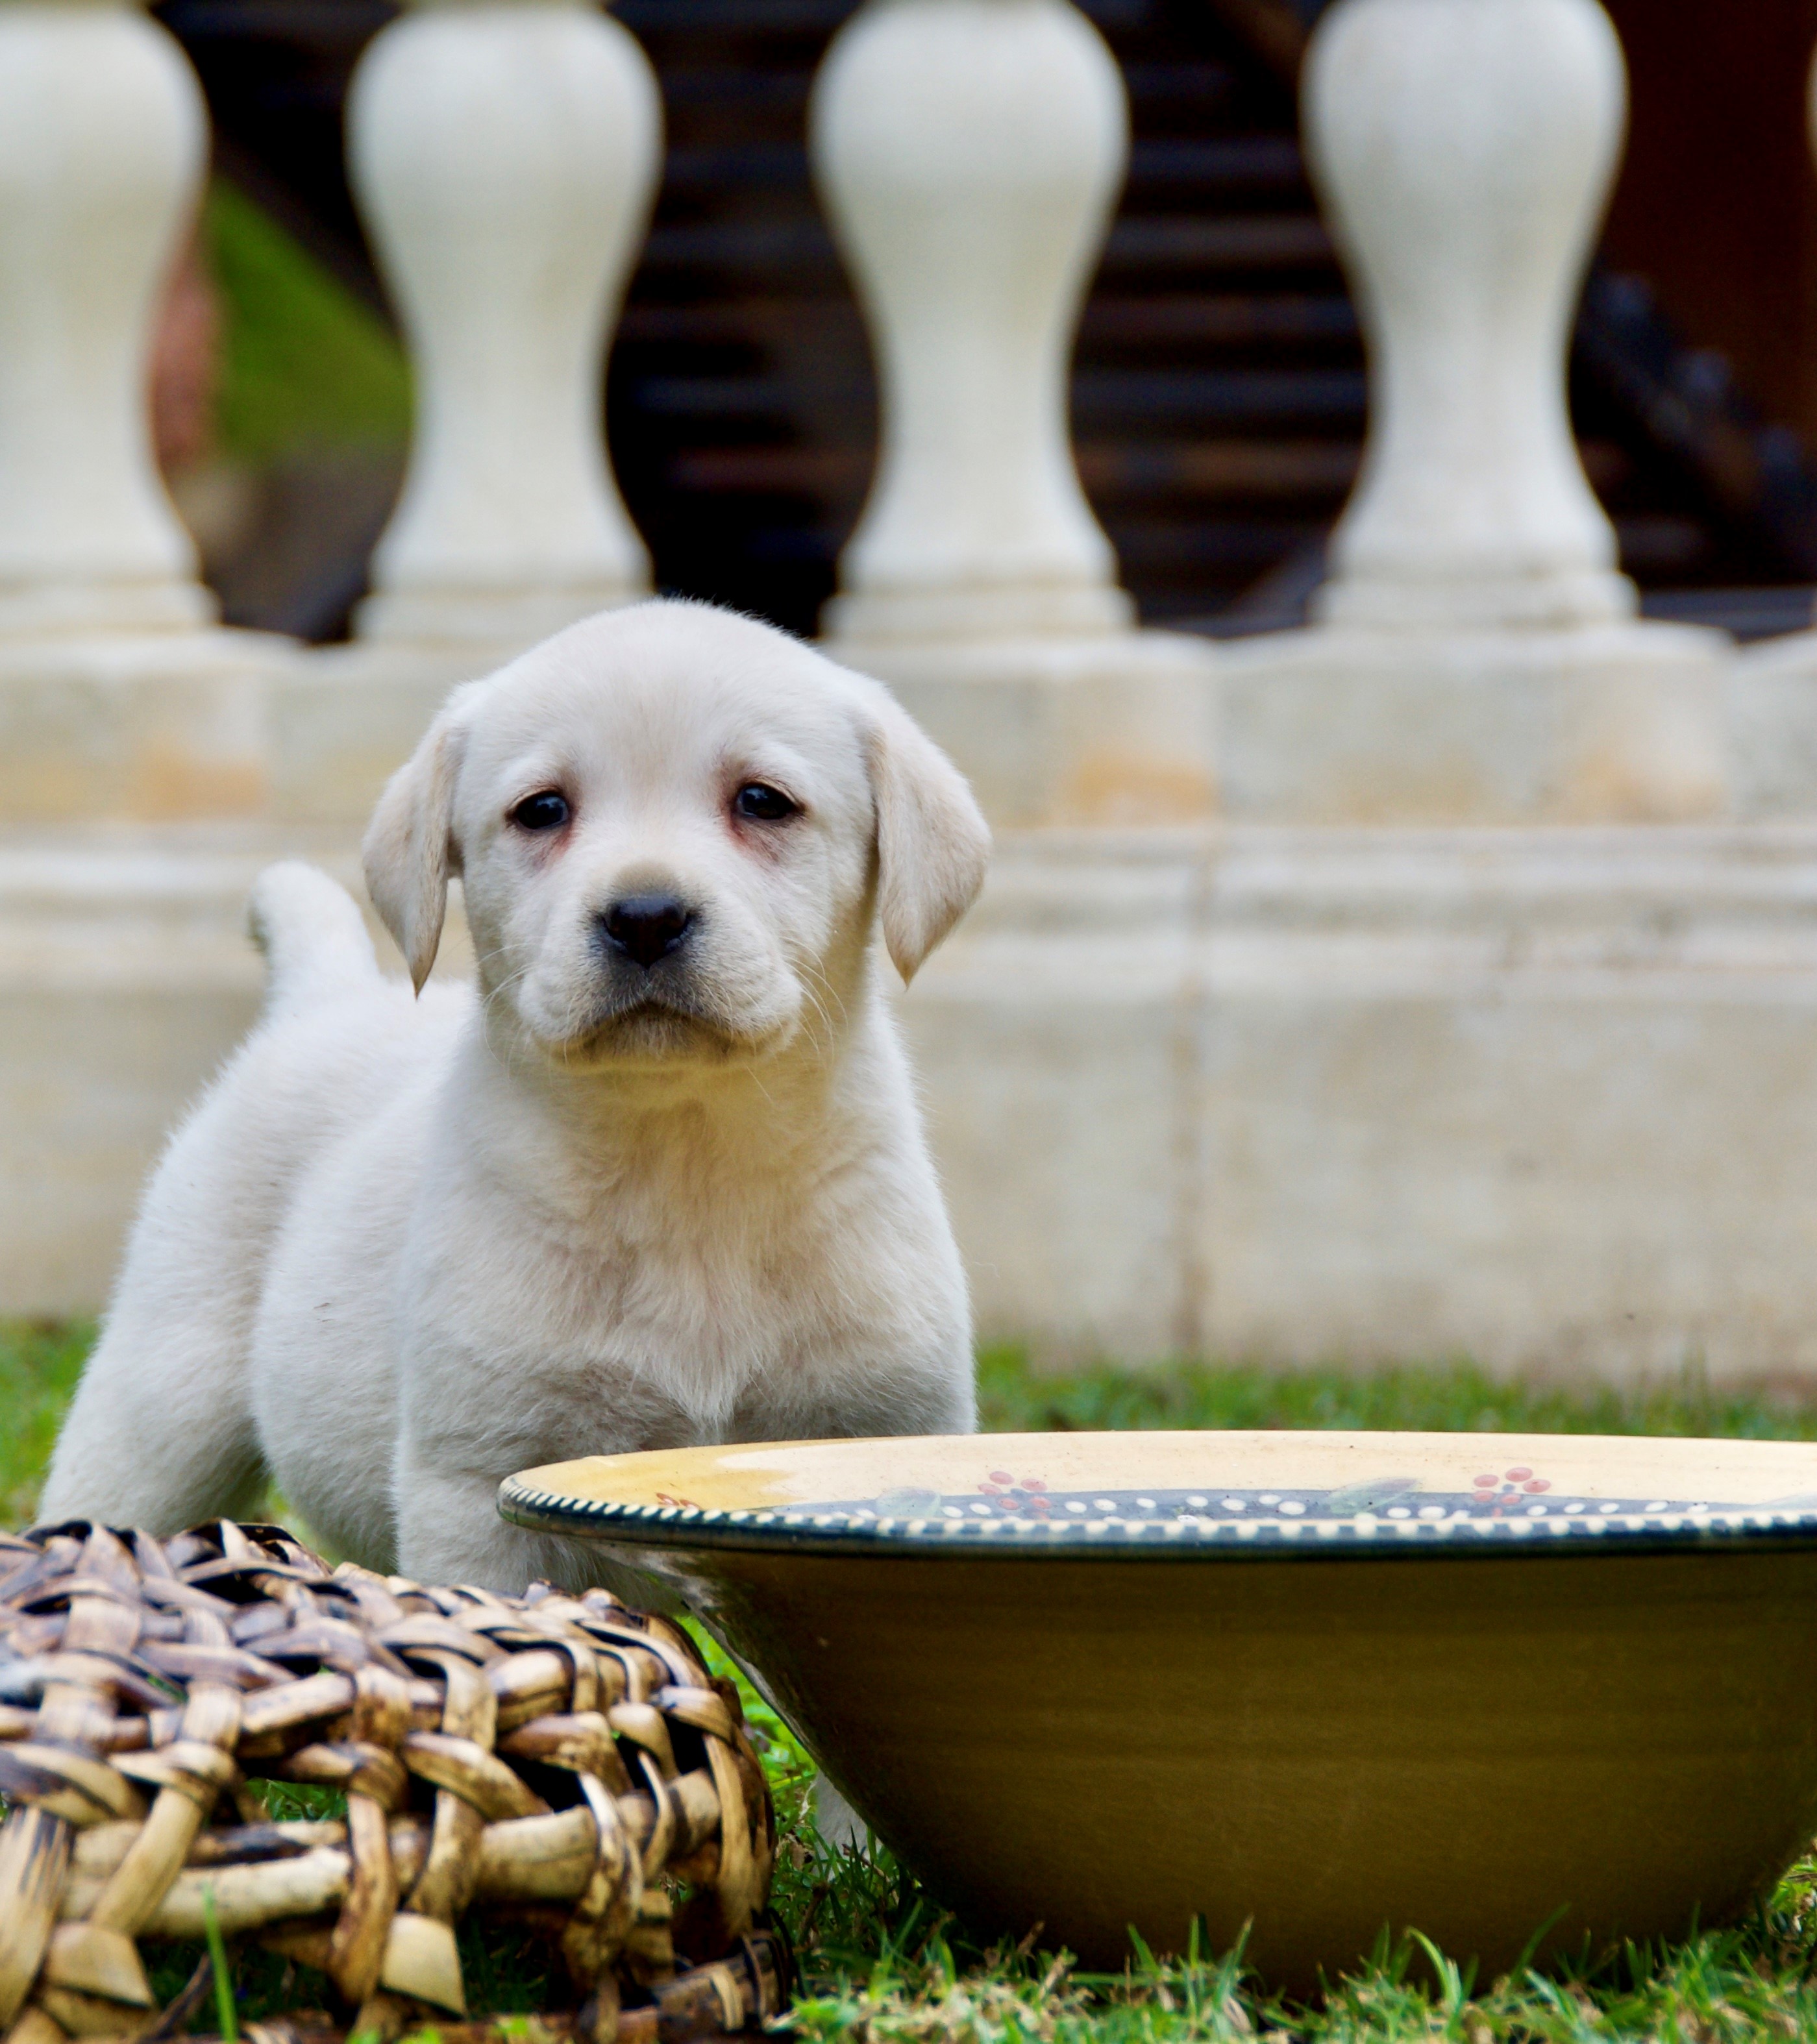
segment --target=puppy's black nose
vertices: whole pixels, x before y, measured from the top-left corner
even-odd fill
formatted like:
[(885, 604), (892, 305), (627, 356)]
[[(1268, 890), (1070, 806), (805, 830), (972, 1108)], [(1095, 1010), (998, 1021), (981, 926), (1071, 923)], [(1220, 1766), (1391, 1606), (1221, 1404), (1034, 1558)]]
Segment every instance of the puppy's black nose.
[(600, 919), (604, 935), (611, 946), (643, 967), (648, 968), (681, 945), (694, 921), (693, 915), (682, 901), (669, 895), (628, 896), (613, 905)]

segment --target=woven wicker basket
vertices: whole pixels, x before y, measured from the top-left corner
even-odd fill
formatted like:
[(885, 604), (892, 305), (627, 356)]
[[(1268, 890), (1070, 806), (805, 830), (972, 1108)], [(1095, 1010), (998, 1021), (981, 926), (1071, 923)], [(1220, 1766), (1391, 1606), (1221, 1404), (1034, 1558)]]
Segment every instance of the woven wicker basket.
[[(0, 1539), (0, 1793), (12, 1807), (0, 1827), (0, 2033), (12, 2044), (62, 2044), (66, 2036), (171, 2037), (213, 2005), (207, 1961), (167, 2010), (154, 2006), (140, 1943), (203, 1937), (209, 1911), (227, 1940), (263, 1945), (327, 1975), (341, 2008), (255, 2028), (254, 2042), (325, 2039), (351, 2027), (388, 2037), (427, 2019), (451, 2037), (467, 2013), (455, 1926), (471, 1915), (509, 1919), (559, 1950), (575, 2005), (540, 2019), (548, 2031), (597, 2044), (666, 2044), (756, 2024), (783, 2004), (784, 1961), (774, 1934), (758, 1927), (774, 1858), (774, 1815), (732, 1685), (710, 1679), (683, 1633), (597, 1590), (576, 1599), (539, 1585), (521, 1600), (328, 1567), (279, 1529), (220, 1521), (165, 1542), (79, 1523)], [(249, 1782), (263, 1777), (344, 1790), (345, 1820), (275, 1823)]]

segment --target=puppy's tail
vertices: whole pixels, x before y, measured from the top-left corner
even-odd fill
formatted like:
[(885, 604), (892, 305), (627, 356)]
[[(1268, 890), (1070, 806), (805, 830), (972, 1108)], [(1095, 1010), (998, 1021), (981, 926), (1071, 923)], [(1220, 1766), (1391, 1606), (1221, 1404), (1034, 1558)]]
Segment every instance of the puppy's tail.
[(267, 959), (268, 978), (265, 1009), (267, 1014), (294, 1013), (337, 993), (378, 982), (382, 978), (375, 951), (359, 910), (349, 893), (321, 870), (302, 861), (286, 861), (268, 867), (259, 875), (249, 899), (248, 921), (251, 936)]

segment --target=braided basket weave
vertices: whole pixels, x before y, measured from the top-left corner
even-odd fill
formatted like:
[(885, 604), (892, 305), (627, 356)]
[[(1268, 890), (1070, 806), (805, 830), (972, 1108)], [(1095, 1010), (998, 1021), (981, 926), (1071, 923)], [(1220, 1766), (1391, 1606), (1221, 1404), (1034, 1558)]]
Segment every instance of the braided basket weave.
[[(542, 2020), (547, 2031), (594, 2044), (666, 2044), (756, 2024), (782, 2006), (787, 1982), (774, 1935), (757, 1927), (774, 1855), (771, 1805), (731, 1685), (710, 1679), (683, 1633), (597, 1590), (576, 1599), (538, 1585), (521, 1600), (334, 1570), (277, 1528), (217, 1522), (164, 1542), (76, 1522), (0, 1543), (0, 2034), (10, 2044), (63, 2044), (66, 2036), (170, 2037), (212, 2000), (207, 1961), (169, 2009), (156, 2008), (140, 1946), (152, 1940), (202, 1938), (209, 1913), (228, 1940), (263, 1945), (328, 1976), (340, 2009), (253, 2028), (254, 2044), (298, 2043), (352, 2027), (389, 2038), (426, 2019), (451, 2037), (467, 2013), (455, 1926), (471, 1915), (511, 1920), (559, 1951), (575, 2005)], [(344, 1790), (344, 1820), (275, 1823), (248, 1781), (267, 1778)]]

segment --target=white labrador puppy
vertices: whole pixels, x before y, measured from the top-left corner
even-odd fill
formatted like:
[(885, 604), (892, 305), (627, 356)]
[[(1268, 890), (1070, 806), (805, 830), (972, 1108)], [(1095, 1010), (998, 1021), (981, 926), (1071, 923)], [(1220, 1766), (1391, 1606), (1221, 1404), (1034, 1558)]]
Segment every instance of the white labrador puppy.
[[(260, 877), (252, 909), (271, 978), (261, 1023), (171, 1143), (149, 1186), (108, 1320), (56, 1447), (43, 1512), (168, 1531), (215, 1513), (250, 1509), (268, 1474), (322, 1538), (371, 1568), (517, 1591), (536, 1574), (574, 1582), (585, 1559), (497, 1518), (494, 1493), (507, 1473), (563, 1458), (724, 1439), (966, 1431), (974, 1424), (967, 1293), (874, 955), (875, 932), (907, 978), (980, 889), (989, 839), (965, 783), (883, 690), (770, 628), (700, 605), (656, 601), (591, 618), (453, 696), (379, 801), (364, 846), (371, 894), (421, 995), (380, 974), (355, 905), (317, 870), (289, 863)], [(478, 962), (478, 988), (428, 987), (451, 874), (459, 874)]]

